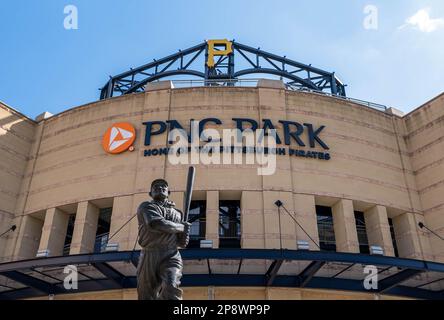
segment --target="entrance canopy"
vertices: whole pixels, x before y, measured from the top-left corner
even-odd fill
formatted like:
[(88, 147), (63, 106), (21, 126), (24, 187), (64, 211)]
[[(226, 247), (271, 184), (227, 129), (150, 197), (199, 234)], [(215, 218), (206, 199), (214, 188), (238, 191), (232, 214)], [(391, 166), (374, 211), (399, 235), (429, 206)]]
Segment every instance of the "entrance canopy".
[[(432, 262), (381, 256), (331, 252), (251, 249), (186, 249), (181, 251), (185, 264), (182, 287), (218, 286), (223, 287), (273, 287), (306, 288), (372, 293), (422, 299), (444, 299), (444, 264)], [(127, 251), (45, 258), (0, 264), (0, 299), (20, 299), (51, 295), (77, 293), (137, 287), (136, 268), (140, 251)], [(75, 266), (78, 272), (78, 290), (65, 290), (64, 283), (66, 266)], [(378, 288), (369, 290), (364, 287), (364, 279), (369, 276), (363, 271), (367, 265), (377, 267), (378, 281)], [(201, 265), (201, 273), (187, 273), (187, 267), (191, 264)], [(251, 272), (251, 264), (264, 267), (265, 272)], [(217, 264), (223, 260), (223, 266)]]

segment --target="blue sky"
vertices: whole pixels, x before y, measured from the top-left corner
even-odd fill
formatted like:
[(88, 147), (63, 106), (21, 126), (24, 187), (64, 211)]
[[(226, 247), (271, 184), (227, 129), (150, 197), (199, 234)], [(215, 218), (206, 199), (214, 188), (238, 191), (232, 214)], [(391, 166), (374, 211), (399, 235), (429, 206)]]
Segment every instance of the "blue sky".
[[(206, 39), (227, 38), (305, 63), (336, 73), (348, 85), (347, 92), (348, 96), (392, 106), (408, 112), (444, 91), (444, 1), (394, 0), (387, 1), (329, 0), (276, 0), (272, 1), (248, 0), (203, 1), (199, 0), (180, 1), (116, 0), (1, 0), (0, 5), (0, 100), (33, 118), (44, 111), (55, 113), (99, 99), (98, 88), (104, 85), (108, 77), (170, 54), (197, 44)], [(79, 30), (64, 30), (64, 7), (71, 4), (78, 8)], [(368, 30), (363, 27), (365, 5), (374, 5), (378, 10), (378, 30)]]

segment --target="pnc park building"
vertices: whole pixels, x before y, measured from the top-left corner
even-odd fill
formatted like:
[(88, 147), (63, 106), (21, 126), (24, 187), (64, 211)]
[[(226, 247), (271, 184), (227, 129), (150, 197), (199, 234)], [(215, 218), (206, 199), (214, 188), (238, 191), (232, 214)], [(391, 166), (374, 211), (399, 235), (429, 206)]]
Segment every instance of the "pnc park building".
[[(170, 145), (168, 134), (172, 129), (190, 130), (190, 120), (200, 121), (200, 129), (276, 129), (277, 147), (269, 152), (276, 155), (276, 171), (271, 175), (258, 175), (258, 163), (197, 163), (189, 220), (192, 224), (189, 247), (181, 250), (184, 266), (181, 286), (185, 300), (200, 299), (444, 299), (444, 93), (407, 114), (395, 109), (347, 97), (345, 85), (333, 73), (233, 41), (209, 40), (110, 78), (102, 88), (99, 100), (52, 115), (46, 112), (32, 120), (4, 103), (0, 105), (0, 299), (137, 299), (136, 269), (140, 253), (137, 218), (132, 220), (140, 203), (149, 200), (149, 186), (154, 179), (163, 178), (169, 182), (171, 200), (183, 210), (189, 164), (171, 164), (167, 159)], [(67, 267), (77, 270), (78, 288), (66, 288)], [(242, 147), (242, 158), (248, 154)]]

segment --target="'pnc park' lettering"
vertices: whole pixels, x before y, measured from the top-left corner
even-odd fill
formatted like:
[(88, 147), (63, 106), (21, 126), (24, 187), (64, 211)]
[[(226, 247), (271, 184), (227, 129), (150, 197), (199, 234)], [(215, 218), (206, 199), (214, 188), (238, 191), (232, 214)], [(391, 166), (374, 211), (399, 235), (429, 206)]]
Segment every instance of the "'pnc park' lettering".
[[(296, 145), (302, 147), (316, 148), (318, 145), (325, 150), (329, 150), (328, 145), (319, 137), (325, 128), (325, 126), (321, 126), (316, 129), (313, 124), (307, 123), (302, 124), (297, 122), (280, 120), (279, 123), (282, 124), (283, 130), (283, 141), (276, 131), (276, 144), (282, 144), (282, 140), (286, 146)], [(176, 120), (169, 120), (167, 121), (151, 121), (142, 123), (146, 126), (145, 137), (145, 146), (151, 145), (151, 140), (153, 136), (161, 135), (168, 131), (171, 131), (175, 129), (181, 129), (185, 131), (183, 126)], [(265, 133), (269, 130), (274, 130), (277, 128), (270, 119), (264, 119), (261, 127), (256, 120), (245, 118), (233, 118), (232, 120), (235, 122), (236, 128), (242, 132), (246, 130), (256, 131), (258, 129), (263, 129)], [(222, 120), (215, 118), (207, 118), (199, 121), (199, 136), (201, 136), (207, 124), (218, 125), (222, 125)], [(188, 132), (188, 141), (191, 142), (191, 136)], [(205, 137), (206, 143), (208, 138)], [(304, 142), (304, 136), (306, 137)]]

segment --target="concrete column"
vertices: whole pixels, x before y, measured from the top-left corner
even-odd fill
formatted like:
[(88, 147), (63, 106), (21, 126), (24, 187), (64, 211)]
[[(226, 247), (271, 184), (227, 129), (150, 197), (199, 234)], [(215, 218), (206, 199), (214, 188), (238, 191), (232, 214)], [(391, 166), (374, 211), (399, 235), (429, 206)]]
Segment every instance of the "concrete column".
[[(113, 200), (113, 206), (110, 227), (110, 237), (116, 232), (137, 212), (132, 212), (132, 196), (122, 196), (120, 197), (115, 197)], [(127, 249), (130, 247), (129, 242), (129, 226), (127, 225), (119, 231), (109, 242), (112, 243), (119, 243), (119, 252)], [(133, 220), (137, 220), (136, 216)]]
[(367, 235), (369, 243), (369, 246), (376, 245), (382, 247), (384, 251), (384, 255), (389, 256), (394, 256), (394, 250), (391, 236), (390, 231), (390, 226), (388, 222), (386, 207), (377, 205), (363, 213), (364, 215), (366, 225)]
[(265, 248), (264, 235), (265, 234), (264, 227), (262, 192), (247, 191), (243, 191), (241, 198), (241, 248), (257, 249), (261, 249)]
[[(432, 230), (433, 230), (440, 235), (444, 235), (444, 209), (439, 210), (425, 214), (423, 223), (428, 226), (432, 226)], [(434, 235), (430, 234), (427, 230), (427, 234), (430, 242), (431, 249), (431, 253), (433, 253), (436, 262), (444, 263), (444, 241)]]
[[(3, 235), (0, 239), (0, 263), (4, 261), (6, 261), (7, 257), (6, 248), (8, 243), (12, 242), (12, 240), (14, 236), (12, 232), (8, 232), (10, 233)], [(0, 209), (0, 233), (1, 233), (7, 230), (11, 225), (11, 217), (13, 217), (8, 215), (10, 214), (3, 213)]]
[(75, 221), (73, 236), (70, 249), (70, 254), (80, 254), (93, 253), (100, 211), (97, 207), (90, 202), (86, 201), (78, 203), (78, 206)]
[(308, 241), (310, 246), (310, 250), (319, 250), (319, 235), (317, 223), (315, 197), (311, 195), (295, 194), (293, 195), (294, 203), (294, 211), (296, 218), (299, 223), (315, 242), (315, 243), (310, 239), (298, 225), (296, 225), (296, 232), (297, 240), (303, 240)]
[(405, 213), (393, 218), (393, 222), (397, 245), (398, 247), (399, 256), (403, 258), (434, 260), (430, 253), (430, 243), (424, 232), (419, 230), (418, 222), (423, 219), (418, 220), (413, 213)]
[(63, 251), (66, 235), (69, 217), (69, 215), (61, 210), (57, 208), (51, 208), (46, 211), (44, 226), (43, 226), (41, 239), (40, 241), (39, 250), (49, 250), (49, 256), (59, 256), (63, 255)]
[[(120, 250), (131, 250), (135, 249), (137, 250), (142, 249), (138, 243), (138, 229), (139, 229), (137, 217), (136, 217), (123, 229), (126, 229), (128, 233), (128, 240), (127, 247)], [(132, 215), (137, 213), (137, 210), (141, 203), (147, 201), (152, 200), (147, 193), (143, 193), (139, 194), (135, 194), (132, 198), (132, 207), (130, 211)]]
[(206, 196), (207, 200), (206, 206), (207, 204), (207, 209), (206, 215), (207, 213), (206, 226), (206, 240), (213, 240), (213, 248), (219, 248), (219, 191), (208, 191)]
[(354, 213), (353, 204), (351, 200), (341, 199), (332, 207), (333, 220), (336, 243), (336, 247), (338, 252), (342, 252), (359, 253), (359, 245), (358, 240), (355, 220)]
[(13, 260), (20, 260), (31, 259), (35, 258), (38, 250), (43, 228), (44, 221), (30, 215), (25, 215), (21, 221), (21, 225), (18, 227), (19, 233), (16, 240), (17, 241), (17, 245), (13, 254)]

